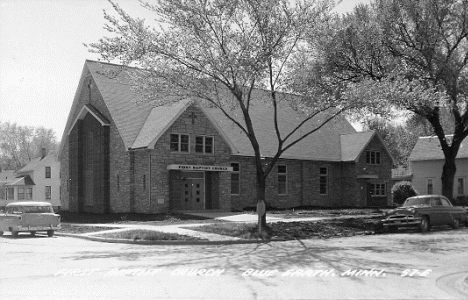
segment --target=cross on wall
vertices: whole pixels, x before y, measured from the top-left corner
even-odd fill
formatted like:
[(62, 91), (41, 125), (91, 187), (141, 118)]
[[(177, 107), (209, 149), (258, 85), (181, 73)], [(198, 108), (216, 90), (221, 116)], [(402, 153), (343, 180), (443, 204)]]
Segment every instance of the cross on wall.
[(193, 111), (189, 117), (192, 119), (192, 124), (196, 123), (195, 122), (195, 120), (197, 117)]

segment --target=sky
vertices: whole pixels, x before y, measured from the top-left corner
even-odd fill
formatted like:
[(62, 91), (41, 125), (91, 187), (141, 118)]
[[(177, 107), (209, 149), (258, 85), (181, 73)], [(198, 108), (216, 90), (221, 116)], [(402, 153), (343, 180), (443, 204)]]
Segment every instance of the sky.
[[(54, 130), (57, 140), (61, 139), (72, 104), (84, 64), (86, 59), (97, 60), (99, 56), (89, 52), (83, 44), (95, 42), (108, 33), (103, 29), (104, 24), (103, 9), (112, 14), (113, 8), (107, 0), (0, 0), (0, 123), (8, 122), (23, 126), (43, 127)], [(151, 15), (146, 9), (142, 8), (137, 0), (114, 0), (131, 16), (150, 19)], [(336, 11), (349, 11), (358, 3), (370, 0), (342, 0)]]

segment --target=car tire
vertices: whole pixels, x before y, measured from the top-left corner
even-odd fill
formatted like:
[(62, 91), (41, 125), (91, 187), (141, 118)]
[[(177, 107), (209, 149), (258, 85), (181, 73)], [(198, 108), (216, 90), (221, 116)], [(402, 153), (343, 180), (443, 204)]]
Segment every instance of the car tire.
[(36, 231), (30, 231), (30, 235), (33, 236), (37, 235), (36, 234)]
[(3, 236), (4, 232), (2, 231), (0, 231), (0, 236)]
[(430, 230), (430, 226), (429, 219), (425, 216), (423, 216), (419, 225), (419, 229), (422, 233), (426, 232)]
[(453, 218), (452, 223), (449, 225), (454, 229), (458, 229), (459, 227), (459, 220), (457, 218)]
[(13, 237), (15, 238), (18, 237), (18, 231), (11, 231), (12, 238)]
[(48, 237), (53, 237), (54, 233), (54, 230), (48, 230), (47, 233)]

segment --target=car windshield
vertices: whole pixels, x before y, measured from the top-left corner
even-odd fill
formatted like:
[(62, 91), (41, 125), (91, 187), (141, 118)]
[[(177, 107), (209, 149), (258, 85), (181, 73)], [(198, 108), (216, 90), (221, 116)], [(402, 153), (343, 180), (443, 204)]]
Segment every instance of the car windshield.
[(408, 199), (407, 199), (403, 206), (409, 206), (426, 205), (430, 205), (431, 201), (431, 199), (429, 198), (410, 198)]
[(6, 213), (18, 214), (25, 213), (53, 213), (53, 211), (52, 207), (48, 206), (9, 206), (11, 207), (7, 207)]

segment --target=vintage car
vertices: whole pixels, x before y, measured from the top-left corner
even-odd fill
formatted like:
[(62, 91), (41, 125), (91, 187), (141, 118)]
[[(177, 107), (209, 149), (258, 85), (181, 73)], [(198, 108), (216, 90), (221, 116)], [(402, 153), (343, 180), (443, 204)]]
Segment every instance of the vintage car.
[(53, 236), (55, 230), (60, 229), (60, 216), (54, 213), (52, 205), (48, 202), (28, 201), (22, 202), (13, 202), (6, 205), (4, 214), (0, 214), (0, 237), (6, 231), (10, 231), (13, 237), (17, 237), (19, 232), (28, 232), (34, 236), (37, 231), (45, 231), (49, 237)]
[(460, 224), (467, 224), (468, 220), (467, 210), (465, 208), (452, 206), (451, 202), (446, 197), (439, 195), (420, 195), (418, 196), (410, 197), (404, 202), (403, 206), (397, 208), (389, 211), (384, 215), (384, 219), (381, 220), (383, 226), (387, 227), (390, 231), (394, 231), (401, 227), (417, 227), (422, 233), (430, 230), (431, 226), (440, 225), (450, 225), (453, 229), (458, 228)]

